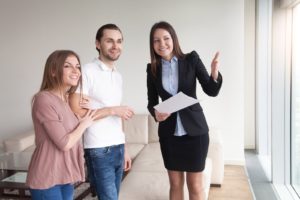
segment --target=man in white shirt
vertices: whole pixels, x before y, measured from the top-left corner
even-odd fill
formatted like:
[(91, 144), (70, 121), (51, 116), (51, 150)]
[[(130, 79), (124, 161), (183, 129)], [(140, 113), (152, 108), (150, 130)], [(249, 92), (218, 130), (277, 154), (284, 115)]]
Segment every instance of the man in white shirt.
[[(122, 119), (126, 120), (132, 117), (133, 113), (132, 109), (126, 106), (120, 106), (122, 95), (122, 79), (121, 75), (117, 70), (115, 66), (115, 61), (118, 60), (122, 50), (123, 37), (120, 29), (115, 24), (107, 24), (100, 27), (96, 35), (96, 48), (100, 56), (82, 67), (82, 80), (83, 78), (82, 90), (83, 96), (88, 96), (88, 107), (92, 109), (97, 109), (97, 113), (99, 120), (87, 130), (83, 137), (86, 164), (88, 168), (89, 179), (97, 194), (99, 200), (117, 200), (121, 181), (123, 174), (123, 170), (128, 171), (131, 167), (131, 160), (124, 146), (125, 142), (125, 137), (122, 128)], [(83, 99), (79, 90), (74, 95), (70, 96), (70, 104), (74, 112), (83, 117), (87, 111), (86, 107), (86, 99)]]

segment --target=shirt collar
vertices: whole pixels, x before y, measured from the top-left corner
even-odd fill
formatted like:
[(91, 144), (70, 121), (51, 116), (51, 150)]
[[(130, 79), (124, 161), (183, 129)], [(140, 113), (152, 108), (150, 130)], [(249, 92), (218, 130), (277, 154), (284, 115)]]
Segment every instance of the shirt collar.
[(96, 57), (94, 60), (94, 61), (100, 68), (101, 69), (104, 71), (116, 71), (117, 70), (115, 65), (114, 67), (113, 65), (113, 68), (108, 67), (107, 65), (98, 58)]
[(162, 61), (162, 65), (169, 64), (167, 63), (177, 62), (178, 60), (179, 59), (175, 56), (174, 55), (170, 61), (168, 61), (164, 59), (160, 59), (162, 60), (161, 63)]

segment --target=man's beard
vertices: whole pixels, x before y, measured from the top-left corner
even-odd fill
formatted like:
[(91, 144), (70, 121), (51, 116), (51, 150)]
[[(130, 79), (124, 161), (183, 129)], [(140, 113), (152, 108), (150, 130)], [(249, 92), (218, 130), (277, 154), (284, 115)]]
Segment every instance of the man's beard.
[(103, 57), (106, 57), (104, 58), (110, 61), (117, 61), (119, 58), (121, 54), (120, 50), (118, 53), (119, 54), (113, 54), (112, 52), (112, 56), (109, 51), (107, 52), (103, 52)]
[(105, 57), (105, 58), (110, 61), (117, 61), (119, 59), (120, 55), (120, 54), (114, 57), (110, 56), (112, 55), (107, 54), (103, 56)]

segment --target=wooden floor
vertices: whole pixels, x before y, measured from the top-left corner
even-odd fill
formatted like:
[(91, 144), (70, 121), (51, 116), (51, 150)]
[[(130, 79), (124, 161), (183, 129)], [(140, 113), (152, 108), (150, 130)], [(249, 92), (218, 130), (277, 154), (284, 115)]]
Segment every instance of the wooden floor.
[[(224, 180), (224, 181), (221, 187), (211, 187), (210, 189), (209, 196), (209, 200), (253, 200), (252, 193), (250, 188), (250, 184), (248, 181), (247, 172), (246, 174), (244, 166), (230, 165), (225, 165)], [(91, 197), (91, 194), (84, 198), (84, 200), (97, 200), (97, 198), (95, 197)]]
[(221, 187), (211, 187), (210, 189), (209, 196), (209, 200), (253, 200), (252, 192), (251, 191), (250, 184), (248, 180), (247, 174), (245, 170), (244, 166), (230, 165), (225, 165), (224, 180), (224, 181)]

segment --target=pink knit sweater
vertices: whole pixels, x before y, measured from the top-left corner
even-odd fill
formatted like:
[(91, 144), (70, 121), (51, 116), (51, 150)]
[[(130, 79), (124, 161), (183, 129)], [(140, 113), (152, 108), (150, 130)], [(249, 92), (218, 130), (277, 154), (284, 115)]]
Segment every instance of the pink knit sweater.
[(35, 132), (35, 138), (36, 148), (32, 156), (28, 171), (27, 181), (26, 184), (33, 189), (46, 189), (58, 184), (74, 183), (85, 179), (84, 166), (83, 149), (81, 141), (76, 144), (68, 151), (62, 151), (68, 141), (69, 133), (75, 129), (78, 124), (78, 120), (67, 103), (63, 102), (58, 96), (46, 91), (44, 91), (37, 94), (35, 97), (32, 109), (32, 116)]

